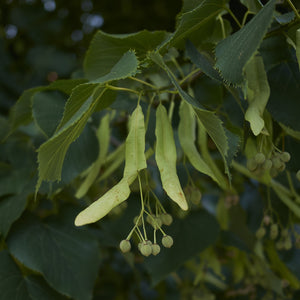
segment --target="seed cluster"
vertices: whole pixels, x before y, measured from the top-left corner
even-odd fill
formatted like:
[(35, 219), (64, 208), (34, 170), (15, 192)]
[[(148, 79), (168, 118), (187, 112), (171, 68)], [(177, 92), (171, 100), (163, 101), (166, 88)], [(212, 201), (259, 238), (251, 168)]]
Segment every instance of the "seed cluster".
[[(272, 177), (276, 177), (280, 172), (284, 171), (286, 167), (286, 163), (290, 160), (291, 156), (288, 152), (284, 152), (274, 151), (268, 159), (262, 152), (260, 152), (256, 153), (256, 155), (248, 160), (247, 163), (247, 168), (256, 175), (259, 176), (263, 175), (265, 172), (269, 172), (270, 176)], [(300, 173), (299, 176), (300, 178)]]
[[(292, 232), (287, 228), (281, 228), (278, 224), (274, 222), (270, 216), (266, 215), (265, 215), (263, 220), (263, 224), (260, 227), (256, 232), (256, 235), (257, 239), (262, 239), (266, 236), (268, 235), (270, 239), (276, 241), (276, 248), (279, 250), (290, 250), (292, 247)], [(296, 233), (294, 233), (296, 246), (297, 246), (297, 240)], [(300, 247), (300, 238), (298, 243)]]
[[(127, 238), (121, 241), (119, 246), (121, 251), (124, 253), (131, 251), (131, 246), (130, 239), (134, 231), (136, 233), (140, 241), (138, 244), (138, 249), (142, 255), (147, 257), (151, 255), (151, 254), (155, 256), (160, 253), (161, 247), (157, 242), (156, 235), (157, 230), (161, 231), (163, 235), (161, 243), (165, 248), (170, 248), (173, 244), (173, 238), (165, 233), (162, 228), (163, 225), (169, 226), (173, 223), (173, 218), (170, 214), (163, 212), (164, 213), (153, 214), (143, 210), (139, 216), (134, 217), (134, 226)], [(153, 242), (148, 239), (146, 230), (145, 229), (144, 214), (147, 214), (145, 219), (148, 224), (152, 226), (154, 233), (154, 238)]]

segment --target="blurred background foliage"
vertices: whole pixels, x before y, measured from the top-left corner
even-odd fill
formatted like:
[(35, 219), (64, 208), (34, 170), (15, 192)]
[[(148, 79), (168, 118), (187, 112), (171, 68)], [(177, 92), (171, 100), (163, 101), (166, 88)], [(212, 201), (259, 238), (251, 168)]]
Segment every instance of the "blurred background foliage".
[(97, 28), (109, 33), (129, 33), (145, 29), (152, 30), (165, 30), (172, 31), (174, 27), (176, 14), (181, 10), (181, 0), (148, 0), (144, 1), (136, 0), (104, 0), (98, 1), (86, 0), (58, 1), (52, 0), (2, 0), (0, 4), (0, 109), (2, 114), (7, 115), (9, 109), (18, 98), (23, 90), (40, 85), (45, 85), (57, 79), (68, 78), (75, 72), (80, 71), (82, 60), (91, 39)]

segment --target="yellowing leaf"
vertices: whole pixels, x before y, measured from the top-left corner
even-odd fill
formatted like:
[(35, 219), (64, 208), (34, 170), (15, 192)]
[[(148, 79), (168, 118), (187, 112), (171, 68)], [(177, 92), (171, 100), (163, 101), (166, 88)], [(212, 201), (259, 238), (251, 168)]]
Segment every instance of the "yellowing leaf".
[(262, 116), (270, 95), (270, 90), (262, 58), (261, 56), (256, 56), (251, 59), (251, 61), (246, 65), (245, 72), (247, 80), (247, 97), (249, 105), (245, 115), (245, 120), (249, 121), (251, 129), (254, 135), (259, 135), (263, 129), (265, 124)]
[(162, 184), (164, 189), (169, 197), (180, 206), (182, 210), (187, 210), (188, 206), (177, 175), (176, 166), (176, 149), (174, 140), (172, 127), (169, 120), (166, 109), (160, 104), (157, 109), (156, 114), (156, 127), (155, 132), (157, 141), (156, 144), (155, 158), (160, 172)]
[(108, 213), (115, 207), (124, 201), (129, 197), (130, 193), (129, 185), (126, 178), (123, 178), (120, 182), (107, 192), (100, 198), (84, 210), (78, 214), (75, 220), (75, 225), (80, 226), (98, 221), (102, 218)]

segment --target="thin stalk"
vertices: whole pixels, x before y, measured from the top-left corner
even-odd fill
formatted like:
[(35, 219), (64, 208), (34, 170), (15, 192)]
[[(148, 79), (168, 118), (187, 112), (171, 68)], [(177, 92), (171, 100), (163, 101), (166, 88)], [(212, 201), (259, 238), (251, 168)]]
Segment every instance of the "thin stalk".
[(121, 91), (130, 92), (135, 94), (140, 95), (140, 92), (127, 88), (113, 86), (108, 84), (107, 83), (106, 87), (111, 90)]
[(299, 14), (297, 9), (296, 8), (293, 4), (291, 0), (287, 0), (288, 3), (294, 12), (298, 20), (299, 18), (300, 20), (300, 14)]
[(221, 13), (218, 17), (218, 21), (219, 19), (221, 26), (223, 40), (224, 39), (226, 38), (226, 34), (224, 24), (223, 17), (222, 19)]
[(180, 85), (182, 84), (188, 79), (197, 73), (201, 71), (198, 67), (197, 69), (196, 69), (192, 71), (188, 74), (182, 79), (181, 79), (179, 83)]
[(130, 76), (129, 79), (136, 81), (142, 84), (150, 87), (155, 90), (159, 89), (156, 87), (156, 86), (149, 83), (143, 80), (139, 79), (135, 77)]
[[(140, 192), (141, 204), (141, 208), (142, 206), (141, 211), (143, 212), (145, 211), (144, 206), (144, 201), (143, 197), (142, 186), (139, 172), (138, 175), (138, 179)], [(147, 241), (147, 235), (146, 231), (145, 226), (143, 215), (142, 213), (142, 221), (144, 236)]]
[(224, 8), (230, 15), (234, 20), (239, 27), (242, 28), (242, 26), (238, 19), (236, 17), (231, 10), (231, 9), (225, 6)]

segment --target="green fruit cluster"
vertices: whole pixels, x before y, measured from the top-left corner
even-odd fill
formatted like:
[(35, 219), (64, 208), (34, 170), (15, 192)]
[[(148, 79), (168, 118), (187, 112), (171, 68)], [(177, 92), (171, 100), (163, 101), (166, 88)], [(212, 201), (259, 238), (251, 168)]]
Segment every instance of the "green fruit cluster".
[(171, 225), (173, 221), (173, 217), (170, 214), (166, 213), (161, 213), (163, 214), (153, 215), (155, 214), (147, 215), (146, 219), (147, 223), (149, 223), (154, 229), (158, 229), (163, 225), (169, 226)]
[[(252, 158), (247, 161), (247, 168), (256, 175), (258, 176), (262, 175), (266, 172), (270, 173), (271, 177), (276, 177), (280, 172), (284, 171), (286, 167), (286, 163), (290, 160), (291, 156), (288, 152), (273, 152), (270, 158), (266, 158), (266, 157), (263, 153), (259, 152)], [(299, 176), (300, 178), (300, 173)]]

